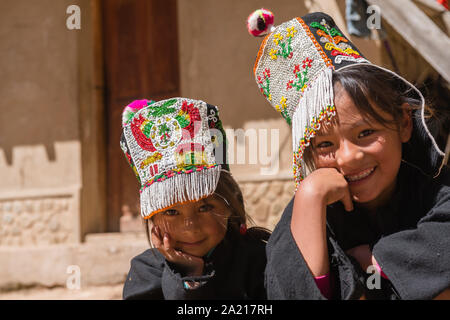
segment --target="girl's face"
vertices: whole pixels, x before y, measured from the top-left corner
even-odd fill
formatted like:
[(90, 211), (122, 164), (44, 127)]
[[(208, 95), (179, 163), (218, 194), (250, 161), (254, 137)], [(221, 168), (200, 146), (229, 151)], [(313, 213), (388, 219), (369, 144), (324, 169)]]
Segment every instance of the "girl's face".
[[(401, 145), (410, 139), (412, 128), (411, 116), (405, 113), (398, 130), (395, 126), (390, 129), (373, 120), (365, 121), (350, 97), (338, 82), (335, 86), (335, 104), (337, 113), (336, 122), (331, 125), (322, 126), (312, 143), (314, 149), (312, 153), (316, 168), (336, 168), (346, 179), (354, 201), (368, 208), (374, 208), (387, 202), (395, 189), (396, 179), (401, 161)], [(375, 110), (386, 120), (393, 120), (393, 116), (379, 109)]]
[(213, 195), (196, 202), (189, 202), (181, 204), (176, 204), (163, 212), (156, 214), (153, 218), (154, 225), (159, 227), (163, 233), (168, 233), (174, 244), (174, 248), (188, 254), (199, 257), (206, 255), (209, 251), (220, 243), (226, 234), (228, 217), (230, 217), (231, 211), (224, 201), (216, 195)]

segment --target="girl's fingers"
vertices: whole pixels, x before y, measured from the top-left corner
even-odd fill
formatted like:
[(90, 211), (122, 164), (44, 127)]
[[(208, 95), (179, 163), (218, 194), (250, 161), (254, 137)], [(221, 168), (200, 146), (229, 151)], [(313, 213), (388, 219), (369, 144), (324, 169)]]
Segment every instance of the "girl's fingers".
[(171, 246), (169, 236), (167, 233), (165, 233), (163, 239), (163, 241), (164, 249), (168, 251), (171, 250)]
[(342, 179), (343, 184), (344, 184), (341, 190), (343, 190), (343, 196), (340, 200), (343, 204), (346, 211), (350, 212), (353, 211), (354, 207), (353, 206), (352, 195), (351, 195), (348, 183), (345, 178), (341, 173), (338, 173), (340, 177), (338, 178)]
[(151, 237), (153, 245), (157, 248), (160, 248), (162, 246), (162, 242), (160, 237), (157, 231), (157, 227), (152, 227), (151, 233)]
[(341, 200), (344, 206), (346, 211), (350, 212), (353, 211), (353, 203), (351, 195), (349, 190), (348, 189), (344, 192), (344, 196)]
[(160, 228), (156, 226), (156, 227), (152, 228), (151, 237), (152, 235), (152, 243), (154, 244), (155, 248), (159, 250), (168, 260), (172, 261), (174, 256), (173, 251), (173, 250), (170, 245), (169, 241), (169, 237), (167, 233), (166, 232), (162, 238), (161, 236), (161, 232)]
[(346, 211), (350, 212), (353, 211), (353, 205), (352, 196), (347, 182), (343, 176), (342, 175), (342, 179), (344, 179), (345, 183), (345, 187), (343, 187), (343, 196), (340, 200), (343, 204)]
[(161, 240), (162, 242), (163, 236), (163, 235), (159, 226), (156, 226), (155, 229), (156, 231), (158, 236)]
[(176, 256), (176, 250), (175, 250), (170, 237), (168, 233), (165, 233), (163, 239), (163, 246), (170, 261), (175, 262)]

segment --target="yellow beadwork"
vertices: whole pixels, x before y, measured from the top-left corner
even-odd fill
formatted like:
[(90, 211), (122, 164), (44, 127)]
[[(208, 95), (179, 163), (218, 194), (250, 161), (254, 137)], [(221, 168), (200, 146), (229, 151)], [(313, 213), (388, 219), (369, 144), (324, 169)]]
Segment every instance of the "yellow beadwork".
[(155, 153), (148, 157), (144, 160), (142, 162), (140, 166), (141, 169), (145, 168), (146, 166), (160, 160), (162, 158), (162, 154), (158, 152)]
[(277, 60), (277, 55), (276, 57), (277, 50), (275, 49), (271, 49), (270, 53), (269, 54), (272, 60)]
[(325, 44), (325, 49), (329, 50), (333, 50), (334, 49), (342, 53), (349, 54), (349, 55), (352, 54), (361, 55), (358, 52), (350, 48), (343, 50), (340, 48), (329, 42)]
[[(276, 105), (275, 107), (277, 111), (281, 113), (282, 112), (287, 108), (287, 103), (286, 105), (287, 100), (283, 95), (280, 101), (280, 105)], [(280, 106), (281, 104), (281, 108)]]
[(274, 35), (274, 38), (273, 42), (277, 45), (279, 44), (279, 40), (280, 42), (283, 38), (283, 36), (280, 36), (282, 35), (278, 33)]
[(291, 27), (286, 29), (287, 33), (287, 37), (291, 37), (290, 38), (294, 37), (295, 33), (297, 33), (297, 31), (294, 26)]

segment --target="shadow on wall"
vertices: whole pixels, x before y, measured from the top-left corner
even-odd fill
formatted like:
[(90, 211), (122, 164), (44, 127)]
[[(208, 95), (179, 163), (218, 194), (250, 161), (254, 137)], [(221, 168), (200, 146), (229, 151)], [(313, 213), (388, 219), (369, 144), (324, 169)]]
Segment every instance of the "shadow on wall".
[(3, 151), (7, 165), (13, 165), (13, 149), (17, 146), (44, 145), (48, 161), (56, 161), (56, 142), (76, 140), (79, 136), (78, 103), (77, 32), (66, 29), (66, 11), (69, 1), (61, 1), (43, 0), (37, 5), (24, 1), (0, 1), (0, 12), (4, 12), (0, 21), (0, 30), (2, 30), (2, 40), (0, 44), (0, 68), (2, 76), (0, 88), (0, 94), (2, 98), (0, 102), (0, 147)]

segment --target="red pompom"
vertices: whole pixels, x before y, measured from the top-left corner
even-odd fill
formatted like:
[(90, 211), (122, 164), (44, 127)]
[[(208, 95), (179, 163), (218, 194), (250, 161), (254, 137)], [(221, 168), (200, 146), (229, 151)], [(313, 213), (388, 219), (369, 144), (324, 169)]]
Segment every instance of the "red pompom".
[(262, 8), (257, 10), (250, 14), (247, 20), (247, 28), (249, 33), (254, 36), (261, 36), (271, 31), (273, 27), (274, 23), (274, 16), (272, 12), (266, 9)]

